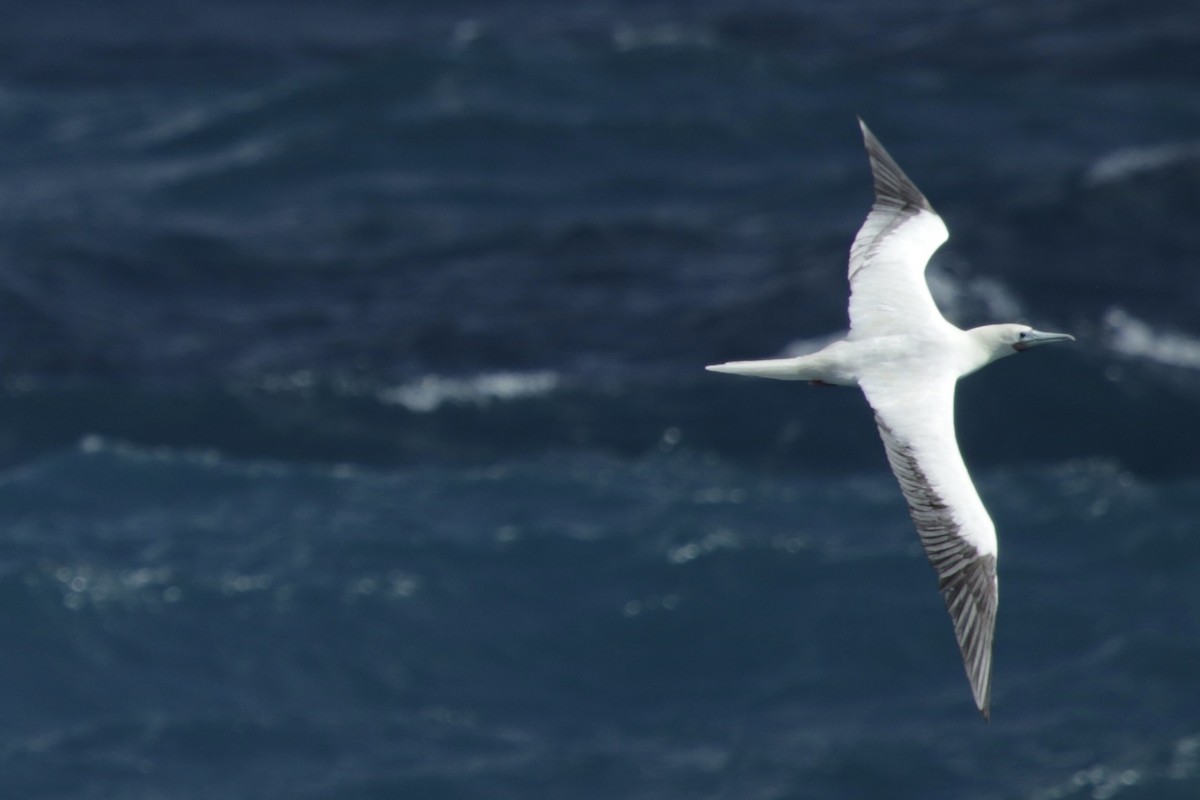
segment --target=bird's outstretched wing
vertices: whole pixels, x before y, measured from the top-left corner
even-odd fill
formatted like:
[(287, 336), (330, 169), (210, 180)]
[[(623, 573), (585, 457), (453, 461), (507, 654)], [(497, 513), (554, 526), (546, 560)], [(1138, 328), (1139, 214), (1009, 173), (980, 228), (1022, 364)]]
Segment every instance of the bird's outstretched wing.
[(859, 383), (875, 412), (876, 420), (890, 464), (904, 495), (924, 549), (937, 574), (940, 589), (952, 620), (976, 704), (986, 719), (989, 715), (993, 633), (998, 600), (996, 569), (997, 543), (993, 524), (969, 476), (956, 442), (953, 415), (956, 375), (920, 376), (894, 374), (871, 376)]
[(924, 276), (926, 265), (932, 255), (949, 236), (946, 226), (921, 192), (905, 174), (860, 119), (860, 124), (874, 179), (875, 203), (851, 246), (849, 265), (850, 299), (849, 310), (851, 339), (906, 333), (944, 321), (933, 300)]

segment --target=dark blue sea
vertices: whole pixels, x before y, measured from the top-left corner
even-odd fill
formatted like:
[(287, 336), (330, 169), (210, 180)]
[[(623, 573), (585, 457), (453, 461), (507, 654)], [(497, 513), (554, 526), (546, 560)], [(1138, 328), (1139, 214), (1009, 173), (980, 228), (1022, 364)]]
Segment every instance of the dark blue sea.
[[(27, 800), (408, 800), (832, 800), (839, 798), (1030, 800), (1195, 800), (1200, 792), (1200, 8), (1191, 0), (967, 0), (521, 1), (70, 0), (7, 5), (0, 31), (0, 797)], [(712, 375), (703, 365), (808, 348), (845, 328), (845, 257), (872, 193), (855, 115), (860, 113), (945, 217), (953, 235), (928, 272), (941, 308), (961, 326), (1016, 320), (1077, 335), (1078, 343), (1004, 360), (959, 385), (959, 442), (1000, 534), (1000, 599), (991, 723), (975, 710), (948, 618), (860, 392)]]

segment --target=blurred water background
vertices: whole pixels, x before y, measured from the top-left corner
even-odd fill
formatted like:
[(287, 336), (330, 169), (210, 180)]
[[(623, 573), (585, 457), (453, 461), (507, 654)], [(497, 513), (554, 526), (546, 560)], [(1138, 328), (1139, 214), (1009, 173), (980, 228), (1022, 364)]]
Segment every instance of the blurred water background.
[[(67, 0), (7, 7), (0, 31), (0, 732), (0, 795), (17, 798), (655, 798), (1200, 798), (1200, 538), (1200, 11), (1193, 2), (844, 0), (485, 2)], [(845, 326), (845, 255), (871, 195), (855, 114), (861, 114), (945, 217), (953, 235), (929, 271), (941, 308), (963, 326), (1016, 319), (1078, 335), (1078, 344), (1006, 360), (960, 385), (958, 423), (962, 447), (1001, 534), (1001, 585), (992, 724), (975, 714), (948, 620), (860, 394), (705, 374), (703, 364), (805, 348)]]

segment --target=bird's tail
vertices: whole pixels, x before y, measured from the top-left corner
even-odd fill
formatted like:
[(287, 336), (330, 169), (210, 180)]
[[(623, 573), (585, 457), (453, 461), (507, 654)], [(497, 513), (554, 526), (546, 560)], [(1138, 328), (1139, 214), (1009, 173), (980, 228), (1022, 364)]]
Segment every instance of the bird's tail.
[(760, 377), (784, 380), (804, 380), (813, 378), (804, 367), (802, 358), (786, 358), (778, 359), (727, 362), (722, 364), (706, 366), (707, 370), (715, 372)]

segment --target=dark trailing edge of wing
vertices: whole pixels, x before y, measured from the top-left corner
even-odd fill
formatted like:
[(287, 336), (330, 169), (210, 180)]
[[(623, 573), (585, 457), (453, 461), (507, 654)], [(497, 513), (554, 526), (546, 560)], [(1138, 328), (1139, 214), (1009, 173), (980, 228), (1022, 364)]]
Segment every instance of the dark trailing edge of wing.
[(869, 156), (874, 182), (874, 188), (877, 206), (915, 213), (918, 209), (936, 213), (927, 199), (887, 152), (860, 117), (859, 119), (865, 146)]
[(910, 447), (896, 436), (877, 414), (876, 419), (889, 461), (901, 487), (925, 551), (938, 576), (939, 587), (952, 620), (965, 668), (977, 706), (985, 719), (990, 719), (992, 645), (998, 600), (995, 555), (981, 555), (963, 535), (948, 506), (930, 483)]

